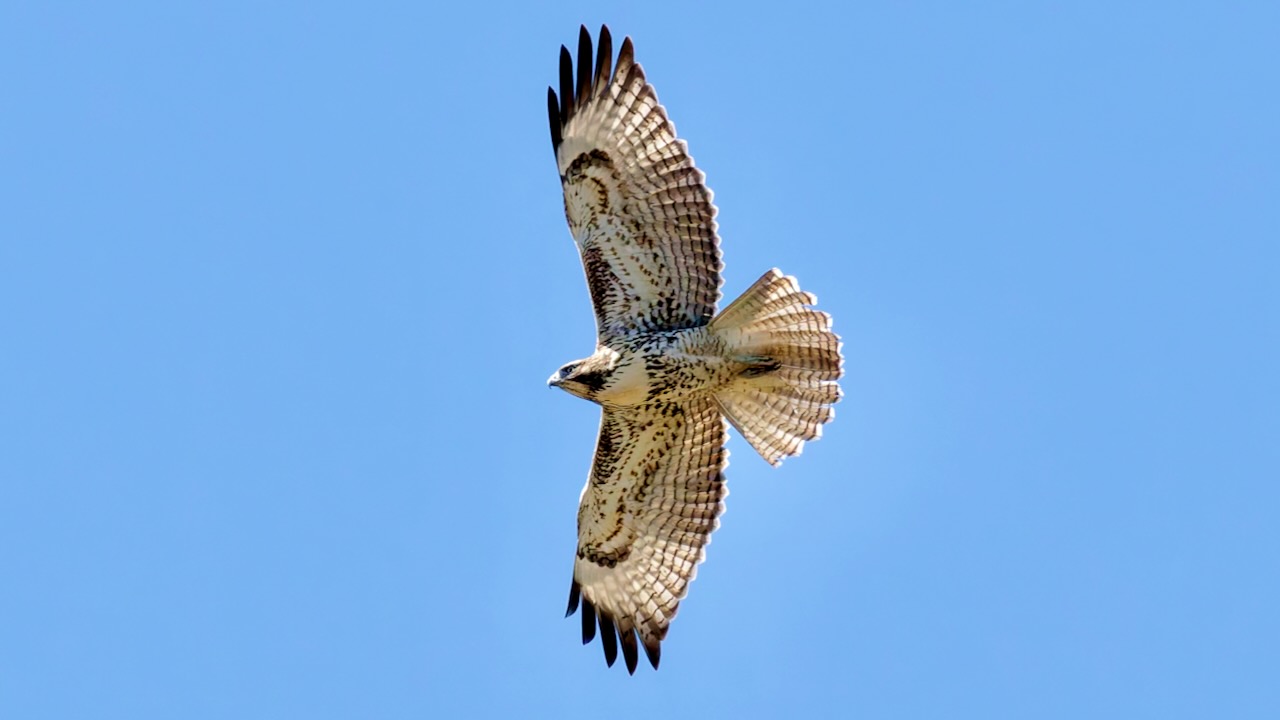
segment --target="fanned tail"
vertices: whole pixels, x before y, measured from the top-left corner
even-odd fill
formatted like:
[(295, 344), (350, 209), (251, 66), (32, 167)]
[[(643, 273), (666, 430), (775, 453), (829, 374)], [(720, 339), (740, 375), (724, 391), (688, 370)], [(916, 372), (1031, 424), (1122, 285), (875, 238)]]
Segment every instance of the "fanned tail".
[(831, 316), (813, 308), (817, 298), (799, 288), (797, 280), (772, 268), (711, 322), (711, 328), (727, 342), (732, 359), (743, 367), (735, 381), (714, 395), (724, 415), (766, 461), (776, 466), (786, 457), (801, 453), (804, 442), (821, 437), (821, 426), (835, 417), (833, 405), (842, 396), (837, 381), (842, 375), (841, 341), (831, 329)]

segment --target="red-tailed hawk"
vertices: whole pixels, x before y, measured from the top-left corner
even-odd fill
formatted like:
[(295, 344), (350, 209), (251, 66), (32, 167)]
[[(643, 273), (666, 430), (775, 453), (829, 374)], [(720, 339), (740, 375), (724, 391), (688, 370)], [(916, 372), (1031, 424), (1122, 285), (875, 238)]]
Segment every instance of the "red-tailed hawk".
[(712, 195), (635, 59), (630, 38), (624, 40), (614, 65), (610, 31), (602, 26), (594, 66), (592, 40), (585, 26), (580, 31), (577, 75), (568, 49), (561, 47), (559, 91), (548, 90), (550, 128), (569, 227), (581, 255), (597, 322), (597, 349), (589, 358), (567, 364), (551, 377), (548, 384), (602, 405), (601, 426), (591, 472), (579, 504), (577, 550), (566, 617), (581, 608), (583, 643), (589, 643), (599, 631), (608, 665), (614, 664), (620, 644), (628, 671), (634, 673), (638, 658), (637, 635), (654, 669), (659, 665), (660, 647), (724, 508), (727, 419), (771, 465), (800, 452), (804, 442), (818, 438), (839, 397), (842, 356), (828, 315), (812, 308), (816, 298), (800, 290), (796, 280), (772, 268), (717, 316), (722, 266)]

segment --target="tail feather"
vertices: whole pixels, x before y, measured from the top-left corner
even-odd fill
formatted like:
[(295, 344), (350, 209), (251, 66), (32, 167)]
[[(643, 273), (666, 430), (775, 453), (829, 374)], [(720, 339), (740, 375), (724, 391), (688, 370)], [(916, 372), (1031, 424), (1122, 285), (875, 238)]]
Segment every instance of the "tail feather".
[(785, 457), (801, 453), (804, 442), (821, 437), (821, 426), (835, 417), (832, 406), (842, 396), (837, 381), (842, 373), (841, 342), (832, 331), (830, 315), (810, 307), (817, 302), (812, 294), (801, 291), (796, 280), (773, 268), (713, 320), (710, 327), (726, 341), (732, 356), (741, 359), (743, 371), (736, 380), (716, 393), (716, 399), (724, 415), (765, 459), (776, 466)]

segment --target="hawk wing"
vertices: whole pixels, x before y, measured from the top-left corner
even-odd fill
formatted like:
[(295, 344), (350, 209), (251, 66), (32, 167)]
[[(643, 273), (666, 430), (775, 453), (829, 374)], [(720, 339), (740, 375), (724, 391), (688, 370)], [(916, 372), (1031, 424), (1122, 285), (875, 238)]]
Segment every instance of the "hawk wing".
[(595, 638), (597, 621), (607, 663), (613, 666), (620, 642), (628, 671), (634, 673), (637, 662), (637, 634), (654, 669), (659, 665), (660, 644), (704, 556), (704, 549), (717, 525), (727, 491), (722, 472), (727, 464), (726, 425), (713, 399), (706, 397), (680, 404), (653, 404), (623, 409), (605, 407), (591, 474), (581, 499), (578, 517), (578, 545), (566, 617), (575, 613), (581, 600), (583, 644)]
[(581, 255), (594, 308), (599, 340), (633, 333), (687, 328), (707, 324), (713, 316), (720, 293), (722, 263), (711, 193), (659, 102), (640, 65), (634, 62), (631, 39), (625, 38), (612, 71), (612, 45), (608, 27), (602, 27), (596, 62), (593, 70), (591, 37), (584, 26), (580, 31), (576, 81), (570, 51), (562, 46), (560, 60), (560, 96), (549, 87), (548, 107), (552, 140), (563, 188), (567, 221)]

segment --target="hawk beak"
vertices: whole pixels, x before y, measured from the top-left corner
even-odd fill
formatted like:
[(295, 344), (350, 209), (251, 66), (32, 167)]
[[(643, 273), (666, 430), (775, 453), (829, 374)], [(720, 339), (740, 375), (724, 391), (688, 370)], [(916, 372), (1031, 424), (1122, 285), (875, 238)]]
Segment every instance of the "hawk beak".
[(560, 386), (559, 374), (558, 372), (553, 374), (548, 378), (547, 382), (548, 388), (556, 388)]

